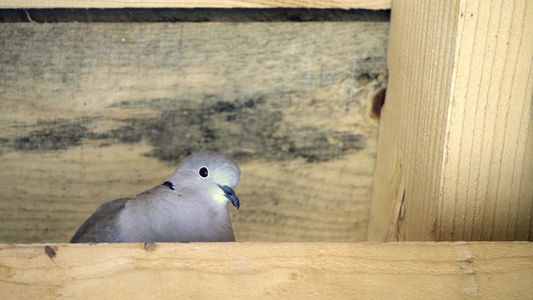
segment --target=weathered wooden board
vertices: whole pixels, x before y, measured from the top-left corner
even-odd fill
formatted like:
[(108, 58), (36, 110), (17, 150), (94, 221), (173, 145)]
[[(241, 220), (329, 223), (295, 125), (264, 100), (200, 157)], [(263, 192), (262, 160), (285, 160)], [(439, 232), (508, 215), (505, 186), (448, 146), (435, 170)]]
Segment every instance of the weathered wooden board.
[(277, 0), (184, 0), (180, 1), (170, 0), (115, 0), (111, 1), (99, 0), (84, 1), (76, 0), (8, 0), (0, 2), (0, 8), (105, 8), (145, 7), (150, 8), (160, 7), (165, 8), (169, 7), (192, 8), (204, 7), (229, 8), (241, 7), (244, 8), (262, 8), (283, 7), (288, 8), (292, 7), (303, 8), (330, 8), (353, 9), (390, 9), (391, 5), (391, 0), (293, 0), (285, 0), (281, 1)]
[[(369, 240), (383, 241), (392, 219), (399, 218), (395, 239), (411, 241), (442, 240), (533, 240), (533, 116), (532, 112), (533, 78), (533, 1), (523, 0), (485, 3), (473, 1), (441, 1), (393, 2), (388, 62), (390, 75), (386, 101), (381, 115), (378, 164), (376, 168), (369, 235)], [(406, 184), (402, 219), (396, 211), (391, 215), (393, 200), (402, 180)]]
[(19, 23), (0, 24), (0, 229), (0, 242), (66, 242), (80, 225), (101, 203), (120, 197), (131, 197), (165, 180), (181, 159), (191, 152), (203, 149), (217, 150), (232, 155), (242, 168), (242, 180), (236, 190), (242, 202), (240, 211), (231, 210), (237, 241), (364, 241), (366, 237), (376, 148), (377, 122), (369, 118), (370, 98), (386, 79), (385, 62), (388, 28), (387, 22), (330, 22), (320, 23), (165, 23), (108, 24), (90, 23), (26, 24)]
[(129, 22), (363, 22), (388, 22), (390, 18), (390, 10), (354, 10), (332, 9), (278, 8), (263, 9), (241, 8), (224, 9), (220, 8), (154, 8), (100, 9), (96, 8), (86, 9), (63, 8), (59, 9), (28, 9), (0, 9), (0, 22), (29, 22), (46, 23), (69, 22), (108, 22), (112, 23)]
[(4, 299), (48, 299), (62, 297), (70, 299), (236, 299), (264, 298), (281, 299), (454, 299), (472, 298), (493, 299), (533, 299), (533, 245), (529, 243), (502, 243), (390, 243), (386, 244), (304, 243), (148, 244), (0, 245), (0, 288)]

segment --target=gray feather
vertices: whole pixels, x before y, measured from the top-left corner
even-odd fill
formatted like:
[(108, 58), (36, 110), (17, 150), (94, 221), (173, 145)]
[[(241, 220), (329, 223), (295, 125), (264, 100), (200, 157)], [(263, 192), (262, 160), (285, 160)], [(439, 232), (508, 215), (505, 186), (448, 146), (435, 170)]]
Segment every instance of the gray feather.
[(103, 204), (84, 222), (70, 241), (70, 243), (84, 243), (107, 242), (120, 242), (117, 240), (118, 234), (117, 217), (119, 212), (125, 207), (126, 202), (133, 199), (127, 198), (121, 198)]

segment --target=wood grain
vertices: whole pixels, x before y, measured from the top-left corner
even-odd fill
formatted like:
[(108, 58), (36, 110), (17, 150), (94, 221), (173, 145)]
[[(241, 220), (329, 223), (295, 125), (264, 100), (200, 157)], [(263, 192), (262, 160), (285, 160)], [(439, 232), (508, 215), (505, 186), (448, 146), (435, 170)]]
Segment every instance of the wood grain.
[(121, 197), (131, 197), (164, 181), (183, 158), (191, 152), (206, 149), (228, 153), (236, 159), (242, 171), (242, 179), (236, 191), (241, 201), (241, 210), (231, 210), (237, 241), (365, 241), (377, 140), (377, 122), (369, 118), (372, 94), (386, 82), (385, 60), (388, 22), (328, 22), (319, 23), (151, 23), (119, 24), (110, 23), (4, 24), (0, 33), (0, 120), (0, 242), (66, 242), (100, 204)]
[(66, 245), (58, 244), (0, 245), (1, 282), (2, 299), (35, 299), (67, 298), (86, 299), (172, 299), (178, 298), (225, 299), (243, 298), (338, 299), (422, 299), (430, 295), (432, 299), (482, 298), (487, 299), (531, 299), (533, 295), (533, 245), (529, 243), (391, 243), (385, 244), (299, 243), (163, 244), (90, 244)]
[(145, 0), (141, 1), (129, 0), (115, 0), (111, 1), (97, 0), (86, 1), (74, 0), (22, 0), (18, 1), (4, 1), (0, 2), (0, 8), (127, 8), (168, 8), (172, 7), (189, 8), (273, 8), (277, 7), (294, 8), (329, 8), (352, 9), (390, 9), (392, 0), (293, 0), (211, 0), (189, 1), (155, 0)]
[[(533, 23), (527, 21), (533, 18), (533, 5), (530, 0), (505, 2), (493, 1), (487, 4), (476, 1), (439, 2), (438, 6), (432, 1), (393, 3), (388, 57), (390, 80), (380, 123), (379, 158), (376, 169), (368, 240), (381, 240), (388, 227), (388, 212), (397, 189), (400, 173), (405, 174), (405, 217), (399, 229), (398, 239), (408, 241), (419, 240), (533, 240), (533, 126), (532, 108), (533, 86)], [(397, 172), (399, 164), (403, 172)]]

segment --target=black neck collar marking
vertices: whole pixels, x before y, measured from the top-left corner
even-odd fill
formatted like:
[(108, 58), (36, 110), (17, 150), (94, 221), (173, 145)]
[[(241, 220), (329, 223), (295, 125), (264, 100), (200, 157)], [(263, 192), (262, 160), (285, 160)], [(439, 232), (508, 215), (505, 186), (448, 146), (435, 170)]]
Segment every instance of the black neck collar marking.
[(169, 181), (167, 181), (162, 184), (163, 185), (168, 187), (172, 190), (175, 190), (175, 186)]

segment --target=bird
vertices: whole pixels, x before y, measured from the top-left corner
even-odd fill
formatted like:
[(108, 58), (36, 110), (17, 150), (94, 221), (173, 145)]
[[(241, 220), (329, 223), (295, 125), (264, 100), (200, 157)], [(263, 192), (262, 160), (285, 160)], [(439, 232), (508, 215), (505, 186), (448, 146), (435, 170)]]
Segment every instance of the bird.
[(103, 204), (84, 222), (71, 239), (69, 243), (137, 243), (160, 242), (234, 242), (235, 238), (228, 208), (229, 202), (239, 210), (240, 202), (234, 190), (240, 179), (240, 170), (232, 158), (220, 153), (209, 151), (204, 151), (191, 154), (185, 158), (163, 184), (154, 187), (138, 195), (134, 198), (121, 198)]

